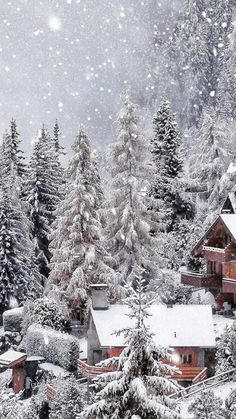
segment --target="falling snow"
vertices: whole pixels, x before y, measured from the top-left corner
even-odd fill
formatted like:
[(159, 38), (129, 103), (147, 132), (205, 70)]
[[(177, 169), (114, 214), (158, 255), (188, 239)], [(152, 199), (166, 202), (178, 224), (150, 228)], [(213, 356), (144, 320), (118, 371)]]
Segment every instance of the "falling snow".
[(85, 123), (95, 144), (110, 143), (113, 132), (112, 122), (120, 104), (120, 95), (127, 88), (131, 87), (134, 99), (138, 102), (149, 103), (151, 94), (158, 94), (150, 69), (148, 54), (152, 47), (153, 39), (152, 29), (157, 21), (163, 7), (169, 12), (173, 0), (168, 0), (156, 7), (156, 0), (130, 0), (126, 2), (118, 1), (96, 0), (96, 8), (92, 0), (29, 0), (13, 0), (9, 2), (1, 1), (1, 19), (0, 55), (1, 59), (0, 69), (2, 73), (0, 102), (4, 104), (1, 109), (0, 131), (3, 133), (12, 117), (16, 118), (26, 149), (42, 122), (51, 127), (55, 119), (59, 118), (61, 128), (65, 136), (64, 143), (69, 145), (80, 123)]

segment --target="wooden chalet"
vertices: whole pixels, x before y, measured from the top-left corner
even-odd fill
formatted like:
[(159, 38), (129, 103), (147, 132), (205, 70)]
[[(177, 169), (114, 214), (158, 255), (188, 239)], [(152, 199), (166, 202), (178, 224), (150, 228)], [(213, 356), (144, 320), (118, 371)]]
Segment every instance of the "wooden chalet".
[(234, 192), (229, 194), (225, 202), (220, 215), (193, 249), (192, 254), (197, 257), (203, 258), (206, 266), (205, 272), (181, 272), (181, 282), (186, 285), (190, 285), (199, 288), (203, 287), (211, 291), (220, 303), (227, 302), (234, 305), (236, 304), (236, 196)]
[[(187, 384), (195, 383), (207, 377), (207, 367), (214, 357), (213, 354), (215, 346), (215, 336), (213, 326), (211, 307), (202, 305), (178, 305), (170, 306), (154, 304), (149, 309), (151, 315), (147, 320), (150, 330), (153, 334), (157, 344), (172, 348), (172, 364), (179, 367), (182, 374), (173, 377), (182, 384)], [(95, 365), (102, 360), (114, 356), (119, 356), (125, 345), (123, 335), (117, 336), (114, 332), (124, 327), (132, 325), (130, 318), (127, 315), (129, 311), (127, 305), (119, 304), (108, 305), (106, 298), (106, 287), (103, 285), (93, 285), (92, 298), (92, 305), (87, 336), (88, 340), (87, 363), (79, 361), (78, 367), (83, 375), (92, 376), (104, 372), (104, 368), (102, 369)], [(201, 327), (204, 322), (204, 329)]]

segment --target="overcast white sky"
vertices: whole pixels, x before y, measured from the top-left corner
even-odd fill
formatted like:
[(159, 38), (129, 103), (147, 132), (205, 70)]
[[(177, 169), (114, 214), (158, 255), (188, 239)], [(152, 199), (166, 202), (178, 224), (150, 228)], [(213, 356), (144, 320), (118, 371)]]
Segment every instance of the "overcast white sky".
[(163, 14), (171, 17), (173, 4), (172, 0), (46, 0), (5, 0), (0, 2), (0, 66), (1, 78), (0, 101), (0, 133), (4, 132), (11, 117), (15, 118), (24, 141), (24, 147), (28, 150), (33, 137), (43, 121), (49, 129), (57, 117), (64, 136), (63, 140), (66, 146), (71, 144), (81, 122), (87, 127), (93, 143), (99, 148), (112, 140), (111, 128), (119, 106), (120, 94), (129, 85), (134, 98), (144, 105), (149, 103), (150, 97), (158, 93), (152, 74), (153, 58), (151, 52), (152, 47), (151, 43), (155, 25), (163, 25)]

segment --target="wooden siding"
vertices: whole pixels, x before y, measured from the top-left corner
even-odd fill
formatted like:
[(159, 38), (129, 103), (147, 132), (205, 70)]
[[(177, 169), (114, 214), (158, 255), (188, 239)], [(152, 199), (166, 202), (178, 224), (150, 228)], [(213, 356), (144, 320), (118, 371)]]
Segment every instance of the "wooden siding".
[(234, 261), (226, 262), (223, 265), (223, 278), (235, 279), (236, 281), (236, 261), (232, 260)]
[(224, 278), (222, 284), (223, 284), (223, 288), (222, 289), (223, 293), (230, 293), (235, 295), (234, 300), (235, 302), (236, 298), (236, 279), (232, 279)]

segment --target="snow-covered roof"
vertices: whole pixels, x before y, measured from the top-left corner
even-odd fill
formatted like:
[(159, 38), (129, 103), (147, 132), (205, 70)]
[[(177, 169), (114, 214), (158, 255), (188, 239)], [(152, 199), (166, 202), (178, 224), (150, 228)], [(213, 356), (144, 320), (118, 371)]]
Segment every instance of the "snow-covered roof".
[(235, 214), (236, 212), (236, 195), (235, 191), (228, 193), (228, 198), (230, 201), (232, 208)]
[(234, 239), (236, 240), (236, 214), (221, 214), (220, 217), (227, 228), (231, 234)]
[(0, 365), (10, 366), (18, 361), (20, 362), (21, 361), (26, 359), (26, 353), (18, 352), (13, 350), (9, 350), (1, 355), (0, 358)]
[(17, 307), (4, 311), (3, 316), (3, 317), (6, 316), (14, 316), (23, 315), (23, 312), (24, 308), (22, 307)]
[(61, 367), (57, 365), (53, 364), (49, 362), (44, 362), (39, 365), (39, 368), (44, 370), (45, 371), (49, 371), (56, 377), (62, 376), (60, 377), (62, 377), (68, 374), (66, 370), (65, 370)]
[(229, 165), (229, 166), (226, 173), (231, 174), (231, 173), (235, 173), (236, 171), (236, 167), (235, 162), (231, 162)]
[[(170, 347), (215, 347), (215, 338), (211, 307), (207, 305), (175, 305), (171, 308), (164, 305), (152, 305), (149, 310), (151, 315), (146, 322), (150, 326), (150, 330), (154, 335), (154, 339), (157, 344)], [(130, 318), (126, 315), (130, 312), (126, 305), (111, 305), (108, 310), (91, 310), (92, 315), (97, 332), (101, 347), (124, 347), (124, 342), (123, 335), (117, 336), (113, 333), (118, 330), (132, 325)]]

